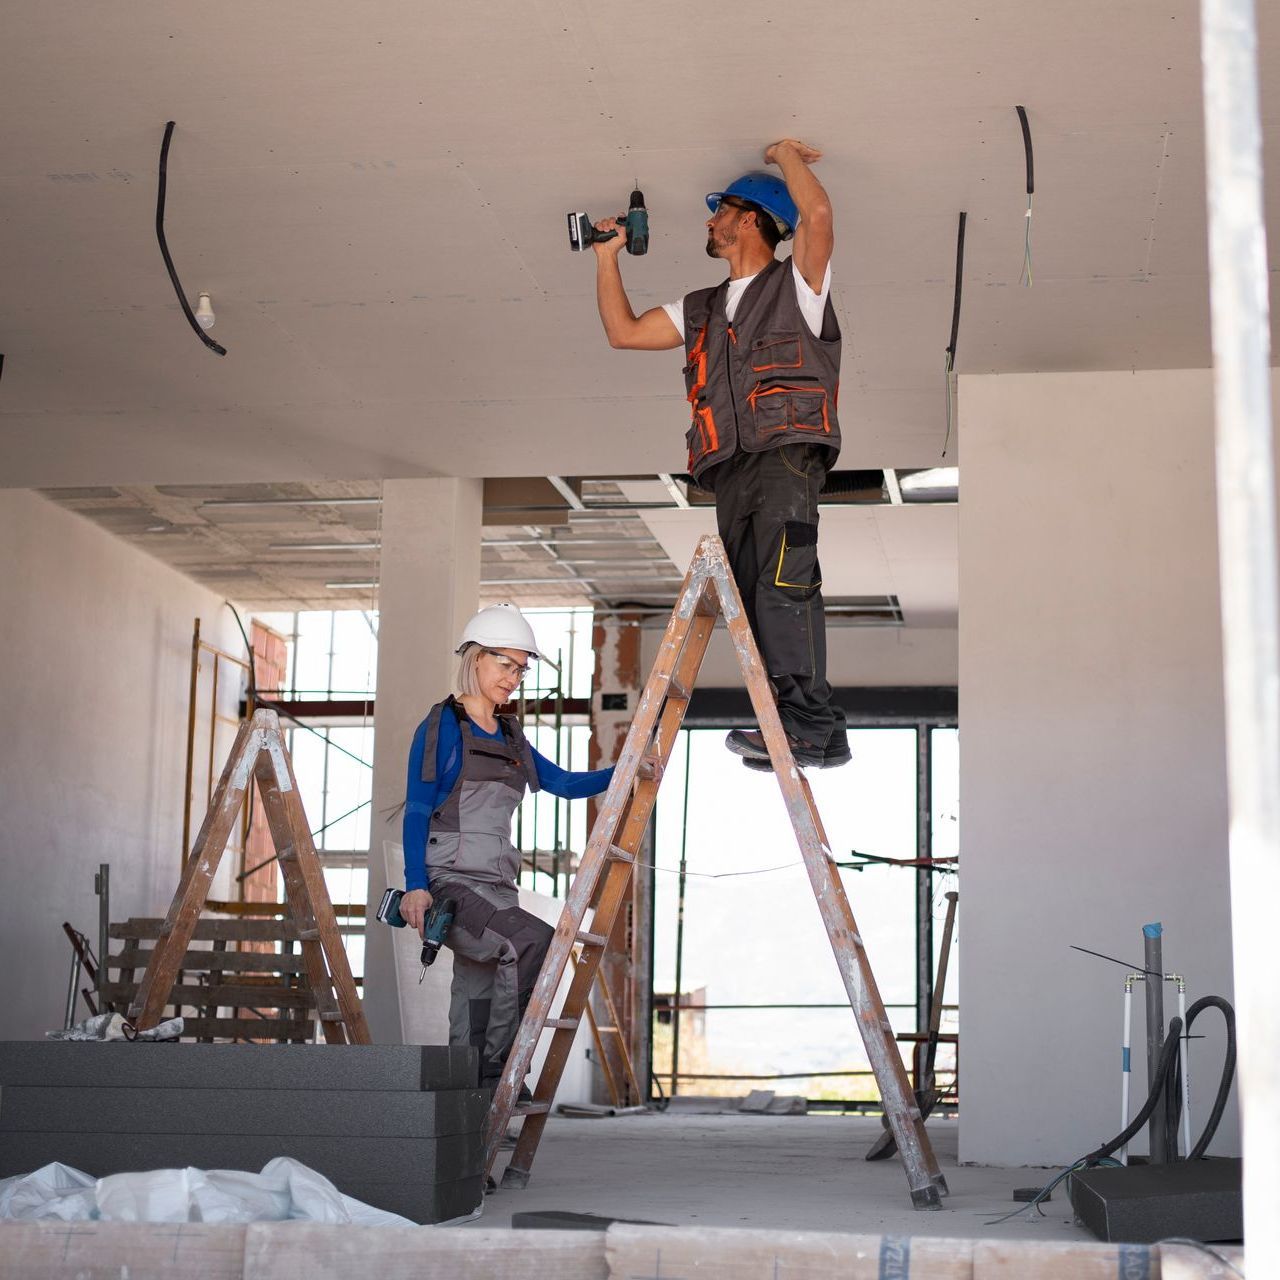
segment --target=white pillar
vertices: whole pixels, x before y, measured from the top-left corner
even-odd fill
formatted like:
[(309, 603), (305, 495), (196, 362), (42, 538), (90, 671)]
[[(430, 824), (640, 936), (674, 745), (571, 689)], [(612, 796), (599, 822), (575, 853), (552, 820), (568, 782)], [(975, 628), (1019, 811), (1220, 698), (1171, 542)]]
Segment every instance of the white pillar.
[[(408, 752), (415, 729), (432, 705), (451, 692), (455, 666), (453, 651), (463, 625), (478, 607), (483, 481), (467, 479), (386, 480), (383, 490), (378, 656), (368, 914), (364, 1001), (374, 1043), (446, 1043), (450, 954), (444, 950), (422, 984), (417, 983), (419, 942), (405, 930), (391, 930), (373, 917), (387, 884), (404, 887), (399, 851)], [(389, 859), (384, 852), (389, 842), (397, 847)]]

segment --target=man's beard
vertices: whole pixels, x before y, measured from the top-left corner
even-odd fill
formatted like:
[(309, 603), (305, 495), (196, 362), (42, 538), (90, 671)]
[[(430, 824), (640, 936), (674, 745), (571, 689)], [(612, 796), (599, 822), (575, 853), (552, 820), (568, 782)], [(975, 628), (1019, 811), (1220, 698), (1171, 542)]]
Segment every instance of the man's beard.
[(714, 258), (718, 258), (722, 256), (722, 250), (729, 248), (736, 242), (736, 236), (731, 238), (727, 237), (718, 244), (713, 233), (709, 233), (706, 245), (706, 250), (707, 256)]

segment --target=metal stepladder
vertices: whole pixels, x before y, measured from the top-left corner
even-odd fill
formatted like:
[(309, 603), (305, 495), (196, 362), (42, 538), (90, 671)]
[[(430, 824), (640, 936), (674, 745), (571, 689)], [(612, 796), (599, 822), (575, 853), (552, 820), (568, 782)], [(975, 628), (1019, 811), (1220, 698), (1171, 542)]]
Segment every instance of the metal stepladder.
[[(795, 765), (721, 540), (705, 535), (698, 544), (598, 815), (493, 1100), (486, 1129), (486, 1172), (491, 1170), (511, 1118), (523, 1123), (501, 1186), (524, 1187), (608, 939), (627, 898), (635, 860), (655, 802), (663, 768), (673, 750), (718, 613), (725, 618), (826, 929), (904, 1165), (915, 1208), (938, 1209), (947, 1190), (928, 1137), (807, 780)], [(517, 1095), (544, 1029), (554, 1033), (530, 1103), (517, 1104)], [(562, 1009), (553, 1017), (552, 1003), (573, 953), (578, 957)], [(589, 929), (583, 925), (592, 902), (596, 905)]]
[(304, 965), (326, 1043), (370, 1044), (370, 1036), (276, 711), (260, 709), (241, 725), (205, 817), (185, 865), (177, 891), (162, 925), (128, 1016), (140, 1031), (155, 1026), (162, 1018), (179, 972), (183, 967), (197, 922), (247, 789), (257, 782), (284, 882), (287, 905), (299, 939)]

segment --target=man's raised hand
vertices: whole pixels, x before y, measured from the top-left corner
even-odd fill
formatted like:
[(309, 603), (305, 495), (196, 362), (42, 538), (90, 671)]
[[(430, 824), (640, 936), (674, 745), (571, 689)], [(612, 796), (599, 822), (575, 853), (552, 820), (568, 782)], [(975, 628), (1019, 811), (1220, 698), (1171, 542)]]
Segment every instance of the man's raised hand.
[(615, 233), (610, 239), (602, 241), (596, 240), (592, 246), (597, 255), (602, 256), (611, 255), (615, 257), (626, 246), (625, 225), (619, 225), (619, 220), (625, 224), (626, 213), (617, 215), (613, 218), (607, 218), (596, 221), (593, 225), (596, 232), (606, 232), (611, 231)]
[(765, 150), (763, 159), (766, 164), (775, 164), (779, 163), (777, 152), (782, 148), (790, 148), (798, 158), (806, 164), (813, 164), (823, 156), (821, 151), (797, 139), (782, 139), (770, 145)]

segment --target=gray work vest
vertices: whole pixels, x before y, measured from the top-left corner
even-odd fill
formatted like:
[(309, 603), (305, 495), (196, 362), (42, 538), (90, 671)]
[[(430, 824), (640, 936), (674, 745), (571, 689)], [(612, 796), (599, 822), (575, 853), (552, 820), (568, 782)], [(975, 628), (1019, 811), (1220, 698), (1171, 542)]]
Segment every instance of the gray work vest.
[(796, 298), (790, 259), (774, 260), (745, 288), (731, 325), (726, 317), (727, 280), (718, 287), (691, 292), (684, 300), (686, 390), (692, 409), (692, 424), (686, 437), (689, 448), (688, 471), (696, 478), (737, 451), (758, 452), (801, 441), (830, 447), (832, 465), (841, 445), (837, 413), (841, 333), (830, 296), (826, 302), (821, 337), (813, 337)]
[(426, 855), (429, 883), (438, 875), (460, 875), (488, 883), (515, 885), (521, 857), (511, 840), (511, 822), (525, 791), (540, 789), (532, 750), (515, 716), (496, 716), (502, 732), (500, 740), (474, 735), (464, 707), (452, 696), (432, 708), (428, 716), (423, 755), (423, 782), (436, 780), (436, 751), (441, 715), (455, 715), (461, 735), (461, 770), (451, 792), (432, 812)]

